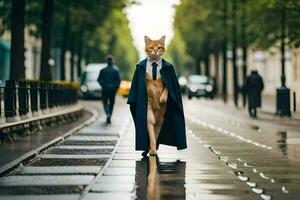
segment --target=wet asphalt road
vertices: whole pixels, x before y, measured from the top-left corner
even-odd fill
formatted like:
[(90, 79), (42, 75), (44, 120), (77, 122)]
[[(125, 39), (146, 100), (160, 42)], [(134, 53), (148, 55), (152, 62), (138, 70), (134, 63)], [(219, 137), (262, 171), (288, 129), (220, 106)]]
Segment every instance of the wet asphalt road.
[[(269, 122), (260, 124), (247, 120), (243, 115), (213, 106), (213, 102), (206, 102), (202, 100), (185, 101), (188, 146), (188, 150), (178, 151), (173, 147), (160, 146), (158, 157), (142, 158), (139, 152), (134, 151), (134, 129), (130, 114), (123, 98), (118, 98), (118, 105), (114, 111), (113, 124), (109, 126), (103, 124), (103, 115), (93, 124), (81, 130), (37, 157), (25, 166), (19, 168), (8, 175), (0, 178), (0, 199), (141, 199), (211, 199), (215, 200), (248, 199), (299, 199), (300, 189), (300, 134), (293, 128), (287, 129), (279, 124), (273, 125)], [(83, 104), (87, 106), (94, 106), (99, 104), (91, 101)]]

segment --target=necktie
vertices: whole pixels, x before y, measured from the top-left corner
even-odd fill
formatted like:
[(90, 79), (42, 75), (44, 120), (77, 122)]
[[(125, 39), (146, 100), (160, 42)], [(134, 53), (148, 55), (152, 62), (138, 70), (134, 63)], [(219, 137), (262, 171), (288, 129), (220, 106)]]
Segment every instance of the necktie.
[(152, 76), (153, 80), (156, 80), (157, 76), (157, 68), (158, 64), (154, 62), (152, 64)]

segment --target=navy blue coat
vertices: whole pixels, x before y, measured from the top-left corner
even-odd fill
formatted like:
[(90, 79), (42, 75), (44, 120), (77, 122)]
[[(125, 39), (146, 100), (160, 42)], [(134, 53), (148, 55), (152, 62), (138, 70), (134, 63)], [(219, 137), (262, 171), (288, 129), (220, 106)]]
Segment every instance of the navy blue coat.
[[(163, 59), (162, 62), (162, 68), (160, 71), (161, 77), (164, 83), (168, 90), (168, 97), (165, 115), (163, 125), (157, 140), (157, 149), (159, 144), (163, 144), (172, 146), (176, 146), (178, 150), (187, 148), (186, 139), (185, 119), (184, 116), (182, 101), (180, 90), (176, 74), (172, 65), (172, 64)], [(147, 98), (146, 77), (145, 79), (146, 71), (146, 67), (147, 59), (143, 59), (137, 66), (133, 76), (132, 83), (127, 103), (130, 104), (130, 108), (134, 121), (135, 126), (136, 142), (136, 150), (148, 150), (149, 140), (147, 128)]]
[(262, 77), (256, 72), (258, 71), (252, 71), (251, 73), (246, 79), (242, 89), (243, 89), (243, 92), (247, 94), (248, 98), (248, 105), (250, 108), (254, 108), (261, 107), (261, 92), (263, 91), (264, 87), (264, 83)]
[(101, 70), (97, 80), (99, 84), (100, 84), (102, 88), (104, 93), (116, 92), (120, 84), (121, 80), (119, 71), (117, 67), (118, 66), (111, 65), (109, 65)]

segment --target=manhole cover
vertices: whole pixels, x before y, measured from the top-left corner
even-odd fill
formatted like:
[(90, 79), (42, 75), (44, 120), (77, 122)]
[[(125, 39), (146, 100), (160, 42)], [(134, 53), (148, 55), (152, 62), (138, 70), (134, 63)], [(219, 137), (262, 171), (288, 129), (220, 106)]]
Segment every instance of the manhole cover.
[(114, 150), (112, 149), (67, 149), (53, 148), (46, 152), (48, 154), (59, 154), (70, 155), (74, 154), (85, 155), (102, 154), (109, 154)]
[(108, 146), (113, 146), (117, 144), (117, 140), (105, 141), (84, 141), (70, 140), (66, 140), (60, 144), (65, 145), (91, 145)]
[(85, 186), (83, 185), (73, 186), (75, 185), (67, 186), (63, 185), (65, 186), (0, 186), (0, 195), (13, 195), (32, 194), (64, 194), (77, 193), (81, 193), (84, 189)]
[(79, 159), (72, 159), (66, 158), (68, 159), (56, 158), (52, 158), (50, 159), (40, 159), (29, 165), (34, 166), (104, 166), (107, 160), (107, 159), (100, 158), (100, 159), (89, 158)]

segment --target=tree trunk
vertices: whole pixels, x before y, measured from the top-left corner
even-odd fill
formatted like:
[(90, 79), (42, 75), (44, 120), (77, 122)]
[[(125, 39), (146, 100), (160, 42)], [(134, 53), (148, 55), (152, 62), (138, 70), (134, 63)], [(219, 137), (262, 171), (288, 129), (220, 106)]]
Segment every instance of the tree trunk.
[[(246, 29), (246, 13), (245, 6), (243, 6), (242, 15), (242, 19), (241, 36), (242, 43), (243, 61), (243, 67), (242, 65), (243, 73), (243, 82), (245, 82), (247, 74), (247, 46)], [(246, 104), (246, 95), (247, 94), (243, 93), (243, 105), (245, 108)]]
[(207, 52), (206, 51), (204, 59), (205, 73), (206, 76), (210, 77), (210, 70), (209, 63), (210, 65), (209, 58), (209, 53)]
[(67, 8), (66, 12), (64, 24), (62, 36), (61, 47), (60, 67), (60, 79), (62, 80), (66, 80), (65, 67), (65, 54), (67, 49), (68, 43), (69, 32), (70, 22), (70, 13), (68, 9)]
[(52, 19), (54, 7), (54, 0), (44, 0), (43, 13), (42, 35), (42, 45), (41, 58), (41, 62), (40, 79), (46, 81), (52, 80), (51, 66), (50, 66), (48, 62), (50, 57), (51, 37), (52, 27)]
[(215, 62), (214, 61), (215, 66), (213, 67), (215, 67), (215, 71), (214, 78), (216, 88), (216, 92), (217, 94), (219, 90), (218, 86), (219, 86), (218, 82), (219, 84), (219, 52), (217, 52), (214, 54), (214, 58)]
[(85, 55), (85, 63), (88, 64), (89, 64), (90, 60), (90, 51), (92, 50), (88, 49), (87, 48)]
[(233, 22), (232, 27), (232, 58), (233, 76), (233, 88), (234, 102), (235, 106), (238, 106), (238, 90), (239, 92), (238, 85), (238, 81), (237, 62), (237, 25), (236, 27), (237, 22), (236, 18), (237, 6), (237, 0), (233, 0), (232, 3), (232, 18)]
[(82, 58), (83, 42), (84, 33), (83, 31), (79, 33), (78, 43), (77, 48), (78, 59), (77, 64), (77, 76), (80, 77), (81, 77), (81, 64)]
[(25, 22), (24, 18), (25, 12), (25, 0), (12, 0), (11, 19), (11, 57), (10, 61), (11, 65), (10, 74), (10, 80), (16, 80), (25, 79), (25, 67), (24, 63), (25, 59), (24, 52), (25, 54), (24, 41), (24, 26)]
[(201, 74), (201, 69), (200, 62), (201, 64), (200, 59), (201, 58), (195, 58), (195, 65), (196, 63), (195, 72), (197, 74)]
[(76, 46), (75, 42), (71, 42), (74, 41), (76, 41), (77, 36), (76, 38), (75, 34), (73, 34), (70, 38), (70, 49), (71, 53), (70, 62), (70, 77), (71, 81), (74, 81), (74, 76), (75, 60), (76, 50)]
[(223, 100), (226, 104), (227, 100), (227, 34), (227, 3), (226, 1), (228, 0), (223, 0), (223, 30), (224, 35), (223, 42), (222, 51), (222, 55), (223, 59), (222, 60), (223, 64), (222, 68), (223, 68), (222, 72), (223, 70), (222, 76), (223, 74), (222, 81), (222, 92)]

